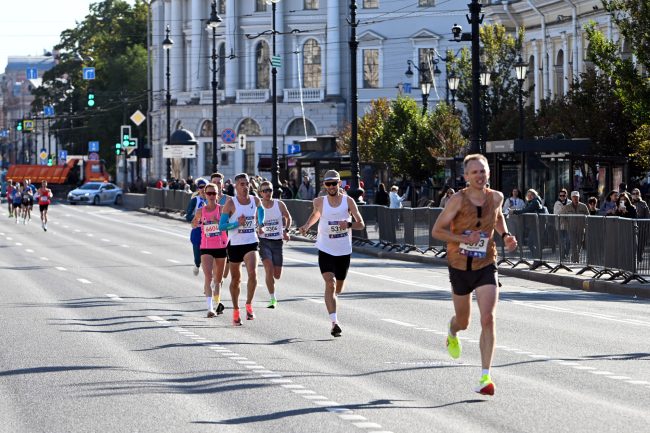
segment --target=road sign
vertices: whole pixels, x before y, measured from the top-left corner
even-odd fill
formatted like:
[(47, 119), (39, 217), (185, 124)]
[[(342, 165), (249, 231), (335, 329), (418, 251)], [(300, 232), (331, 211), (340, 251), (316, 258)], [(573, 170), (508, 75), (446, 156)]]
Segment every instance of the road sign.
[(196, 158), (196, 145), (163, 145), (163, 158)]
[(48, 156), (47, 150), (45, 148), (41, 148), (39, 154), (40, 159), (42, 160), (46, 160)]
[(300, 153), (301, 151), (301, 145), (299, 144), (288, 144), (287, 147), (287, 154), (291, 154)]
[(239, 134), (238, 139), (238, 148), (242, 150), (245, 150), (246, 148), (246, 135), (244, 134)]
[(59, 165), (63, 165), (67, 162), (67, 158), (68, 154), (66, 150), (60, 150), (58, 154), (58, 163)]
[(272, 67), (276, 68), (280, 68), (282, 63), (281, 56), (275, 55), (277, 56), (272, 56), (271, 61), (271, 63)]
[(236, 135), (234, 130), (230, 128), (226, 128), (222, 130), (221, 137), (223, 142), (226, 143), (232, 143), (236, 142), (237, 138), (237, 135)]
[(235, 151), (236, 149), (236, 147), (234, 143), (224, 143), (224, 145), (219, 149), (223, 152), (228, 152)]
[(88, 151), (89, 153), (94, 152), (99, 152), (99, 141), (89, 141), (88, 144)]
[(38, 72), (36, 67), (30, 67), (26, 69), (26, 79), (37, 79), (38, 77)]
[(146, 117), (140, 110), (137, 110), (131, 115), (130, 120), (137, 126), (138, 126), (143, 123), (146, 119)]
[(47, 116), (54, 116), (55, 112), (54, 107), (52, 106), (44, 106), (43, 109), (44, 115)]
[(26, 132), (32, 132), (34, 128), (34, 121), (32, 120), (23, 120), (23, 131)]
[(90, 152), (88, 156), (88, 160), (92, 160), (97, 161), (99, 160), (99, 154), (96, 152)]
[(86, 80), (94, 80), (95, 78), (95, 68), (93, 67), (84, 67), (83, 70), (83, 79)]
[(404, 93), (411, 93), (412, 87), (411, 83), (404, 83), (403, 85)]
[(138, 139), (136, 138), (130, 138), (127, 147), (132, 148), (137, 148), (138, 144)]

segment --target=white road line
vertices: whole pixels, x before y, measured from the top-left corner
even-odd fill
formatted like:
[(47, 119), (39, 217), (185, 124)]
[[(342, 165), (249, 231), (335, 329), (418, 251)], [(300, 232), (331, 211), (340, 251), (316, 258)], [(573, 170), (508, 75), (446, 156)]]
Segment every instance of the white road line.
[[(105, 295), (113, 300), (119, 301), (123, 301), (123, 299), (117, 295), (115, 294), (107, 294)], [(160, 318), (159, 318), (159, 320), (164, 320)]]
[(31, 249), (25, 249), (25, 251), (29, 253), (33, 253), (35, 251)]
[(102, 237), (101, 241), (106, 242), (111, 242), (109, 239), (103, 238)]
[(40, 257), (41, 260), (45, 261), (49, 261), (50, 260), (46, 257)]
[(596, 375), (613, 375), (613, 373), (606, 371), (589, 371), (589, 373)]
[(15, 245), (18, 246), (22, 246), (23, 244), (19, 242), (16, 242)]
[(143, 250), (139, 251), (143, 254), (149, 255), (153, 254), (151, 252)]
[(181, 262), (178, 261), (173, 259), (167, 259), (168, 262), (175, 263), (177, 264)]
[(360, 422), (352, 424), (356, 426), (356, 427), (361, 428), (367, 429), (370, 428), (381, 428), (381, 425), (375, 423), (369, 422)]
[(86, 279), (81, 278), (77, 278), (77, 282), (78, 281), (84, 284), (91, 284), (91, 281), (90, 281)]
[(126, 248), (130, 248), (128, 245), (124, 244), (123, 244), (119, 246), (122, 246), (120, 247)]
[(13, 240), (13, 238), (11, 237), (7, 237), (5, 238), (9, 241)]
[(62, 271), (65, 271), (68, 270), (64, 267), (56, 267), (55, 269)]
[(87, 233), (87, 236), (90, 237), (94, 237), (94, 234), (90, 233)]
[(394, 324), (406, 327), (415, 327), (418, 325), (415, 325), (408, 323), (395, 320), (391, 319), (380, 319), (383, 321)]

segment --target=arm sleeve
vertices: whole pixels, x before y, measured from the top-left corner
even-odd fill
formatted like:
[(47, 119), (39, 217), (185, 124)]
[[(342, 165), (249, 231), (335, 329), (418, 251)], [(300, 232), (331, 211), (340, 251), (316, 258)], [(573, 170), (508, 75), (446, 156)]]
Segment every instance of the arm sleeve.
[(257, 215), (258, 225), (262, 225), (264, 223), (265, 219), (265, 210), (263, 206), (261, 205), (257, 207)]
[(222, 214), (220, 218), (219, 225), (219, 230), (223, 231), (228, 230), (230, 230), (238, 227), (239, 225), (238, 221), (235, 221), (231, 223), (228, 222), (229, 218), (229, 214)]

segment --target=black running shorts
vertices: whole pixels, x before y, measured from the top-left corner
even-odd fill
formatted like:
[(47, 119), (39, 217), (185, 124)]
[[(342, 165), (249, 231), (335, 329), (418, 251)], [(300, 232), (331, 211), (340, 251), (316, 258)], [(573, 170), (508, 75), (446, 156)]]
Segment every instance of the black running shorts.
[(253, 242), (255, 243), (240, 245), (234, 245), (234, 246), (229, 243), (227, 247), (227, 251), (229, 262), (234, 263), (240, 263), (244, 261), (244, 256), (249, 252), (258, 250), (258, 242)]
[(497, 285), (497, 268), (495, 264), (491, 264), (478, 270), (460, 270), (449, 267), (449, 275), (453, 293), (460, 296), (468, 295), (477, 288), (486, 285)]
[(225, 258), (227, 257), (227, 248), (214, 248), (210, 249), (200, 249), (200, 255), (209, 255), (216, 259)]
[(345, 280), (349, 269), (351, 255), (335, 256), (331, 255), (319, 250), (318, 262), (321, 274), (326, 273), (333, 273), (336, 280), (341, 281)]

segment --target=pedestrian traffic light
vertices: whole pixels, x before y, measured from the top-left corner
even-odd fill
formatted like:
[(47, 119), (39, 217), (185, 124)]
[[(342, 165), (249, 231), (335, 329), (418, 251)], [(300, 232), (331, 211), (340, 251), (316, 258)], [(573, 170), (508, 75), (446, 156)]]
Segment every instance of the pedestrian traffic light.
[(115, 146), (115, 154), (117, 155), (121, 155), (122, 153), (122, 143), (116, 143)]
[(52, 166), (53, 164), (53, 156), (50, 154), (48, 158), (47, 165), (48, 166)]
[(125, 148), (129, 146), (130, 142), (131, 133), (131, 129), (130, 125), (122, 125), (120, 129), (121, 129), (121, 140), (122, 148)]
[(23, 124), (22, 120), (18, 120), (16, 124), (16, 130), (20, 132), (22, 132), (23, 128)]
[(95, 96), (94, 91), (90, 90), (88, 90), (87, 97), (87, 104), (89, 107), (93, 107), (95, 104)]

